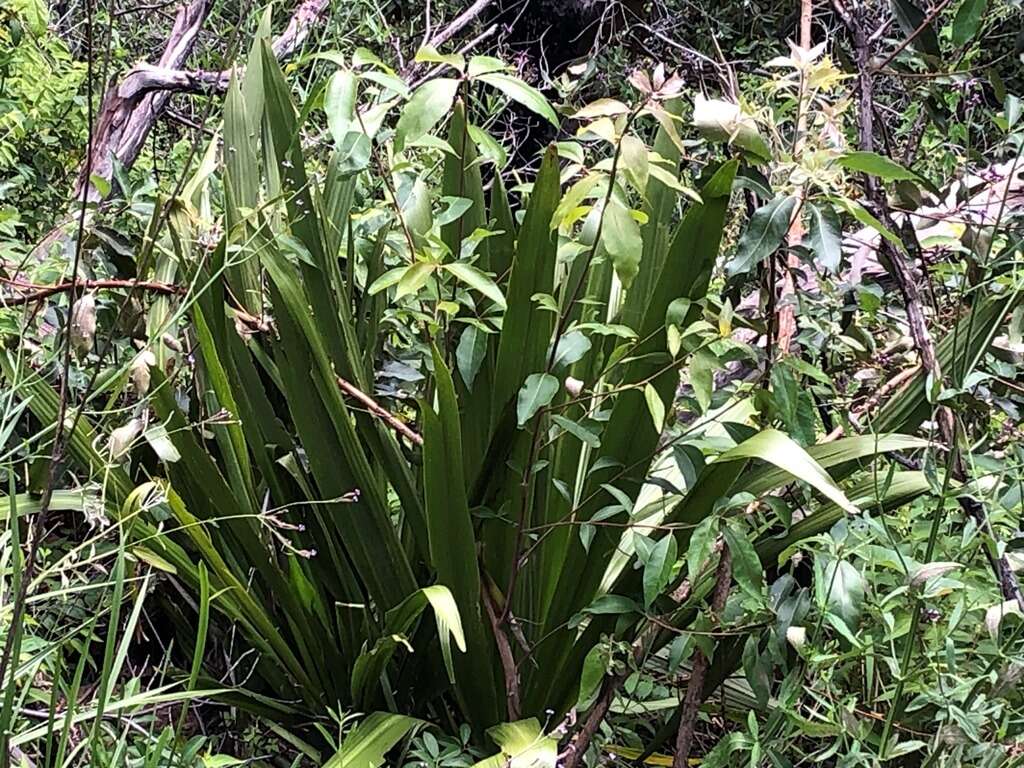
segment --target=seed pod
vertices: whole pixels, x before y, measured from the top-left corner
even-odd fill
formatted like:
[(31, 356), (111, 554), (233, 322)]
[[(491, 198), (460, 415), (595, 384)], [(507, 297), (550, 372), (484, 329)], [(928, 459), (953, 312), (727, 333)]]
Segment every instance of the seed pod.
[(133, 418), (127, 424), (112, 431), (108, 443), (108, 447), (111, 459), (115, 461), (121, 459), (141, 432), (144, 424), (140, 418)]
[(70, 341), (74, 350), (80, 355), (84, 356), (92, 349), (96, 328), (96, 309), (94, 296), (90, 293), (84, 293), (75, 303), (71, 311)]
[(129, 376), (137, 395), (141, 398), (145, 396), (149, 389), (151, 380), (150, 367), (156, 364), (156, 359), (154, 354), (148, 350), (144, 350), (135, 359), (132, 363), (129, 372)]
[(803, 647), (806, 641), (806, 628), (802, 626), (789, 626), (786, 631), (786, 639), (792, 647), (798, 651)]
[(169, 333), (165, 333), (161, 338), (163, 344), (173, 351), (179, 353), (183, 351), (183, 346), (179, 340)]
[(566, 377), (564, 383), (564, 387), (567, 393), (568, 393), (573, 397), (578, 397), (583, 389), (584, 382), (578, 379), (571, 377)]

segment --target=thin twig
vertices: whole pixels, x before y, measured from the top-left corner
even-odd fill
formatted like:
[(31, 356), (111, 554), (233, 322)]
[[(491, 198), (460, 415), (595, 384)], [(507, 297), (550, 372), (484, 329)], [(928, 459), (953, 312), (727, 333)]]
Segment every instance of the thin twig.
[[(680, 720), (673, 759), (673, 768), (687, 768), (699, 709), (704, 697), (704, 684), (709, 664), (707, 656), (698, 648), (695, 653), (687, 688), (680, 714)], [(727, 544), (723, 540), (720, 558), (716, 571), (716, 577), (711, 606), (713, 615), (718, 618), (723, 610), (729, 593), (732, 575), (731, 554)]]
[[(477, 0), (451, 22), (425, 41), (425, 45), (436, 49), (456, 35), (478, 17), (486, 8), (492, 4), (493, 0)], [(420, 65), (411, 59), (407, 66), (403, 67), (400, 73), (403, 79), (409, 80), (416, 72)]]
[(507, 714), (510, 723), (519, 720), (521, 710), (520, 705), (519, 680), (517, 668), (509, 639), (503, 630), (501, 625), (502, 621), (497, 610), (490, 592), (490, 579), (486, 579), (480, 588), (485, 608), (493, 633), (503, 671), (507, 701)]
[(872, 69), (876, 72), (883, 69), (890, 63), (927, 28), (931, 23), (945, 8), (949, 4), (950, 0), (941, 0), (941, 2), (926, 16), (918, 27), (884, 59), (884, 61)]
[[(35, 303), (59, 294), (81, 290), (118, 289), (182, 296), (187, 294), (188, 286), (152, 281), (140, 281), (133, 279), (110, 279), (67, 281), (51, 285), (42, 285), (18, 281), (0, 277), (0, 281), (12, 287), (19, 295), (0, 295), (0, 307), (7, 308)], [(229, 294), (227, 303), (232, 309), (237, 319), (253, 331), (266, 332), (270, 327), (267, 320), (248, 313), (234, 297)], [(29, 289), (29, 293), (21, 293), (25, 289)]]
[(128, 279), (74, 280), (46, 286), (27, 284), (0, 278), (4, 282), (16, 290), (30, 288), (32, 292), (11, 296), (0, 295), (0, 307), (6, 308), (25, 305), (41, 301), (58, 294), (80, 290), (131, 288), (143, 291), (175, 295), (184, 295), (186, 287), (157, 281), (137, 281)]
[(347, 394), (357, 400), (375, 416), (383, 421), (398, 433), (404, 436), (417, 445), (423, 445), (423, 438), (406, 424), (377, 403), (374, 399), (343, 378), (337, 377), (338, 386)]

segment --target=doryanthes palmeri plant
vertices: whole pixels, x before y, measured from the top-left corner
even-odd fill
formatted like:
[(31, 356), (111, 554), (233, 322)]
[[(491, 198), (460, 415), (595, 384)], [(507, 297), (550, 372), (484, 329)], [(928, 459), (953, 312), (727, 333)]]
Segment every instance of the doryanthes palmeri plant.
[[(160, 472), (144, 482), (132, 463), (112, 462), (88, 417), (79, 420), (69, 447), (79, 466), (103, 484), (108, 513), (126, 528), (137, 559), (167, 571), (238, 628), (260, 659), (246, 688), (223, 696), (283, 722), (320, 716), (328, 706), (380, 712), (355, 731), (344, 749), (380, 755), (422, 717), (442, 722), (453, 707), (480, 733), (491, 730), (502, 750), (525, 738), (547, 762), (555, 749), (538, 724), (594, 708), (622, 664), (640, 663), (694, 627), (706, 627), (717, 558), (727, 548), (744, 613), (767, 615), (773, 611), (762, 575), (792, 543), (821, 532), (862, 505), (896, 504), (929, 488), (921, 472), (895, 471), (881, 484), (862, 475), (845, 493), (837, 484), (874, 455), (924, 444), (895, 432), (913, 429), (927, 413), (922, 380), (875, 422), (879, 434), (802, 447), (778, 431), (744, 417), (729, 425), (728, 408), (711, 398), (708, 363), (732, 344), (709, 296), (741, 157), (703, 167), (689, 186), (680, 167), (679, 81), (659, 71), (633, 78), (634, 103), (602, 99), (575, 113), (579, 136), (546, 149), (533, 182), (508, 193), (501, 148), (471, 116), (483, 99), (507, 96), (557, 123), (548, 102), (494, 59), (420, 52), (441, 74), (411, 89), (371, 54), (324, 56), (338, 66), (323, 90), (327, 130), (333, 145), (325, 174), (310, 175), (302, 131), (314, 109), (297, 109), (269, 45), (261, 37), (226, 96), (220, 164), (214, 146), (182, 198), (168, 201), (170, 231), (147, 268), (195, 287), (184, 302), (195, 362), (161, 346), (144, 376), (133, 361), (130, 378), (160, 428)], [(654, 517), (636, 501), (674, 445), (714, 423), (727, 423), (687, 473), (676, 473)], [(3, 373), (44, 424), (57, 413), (55, 390), (8, 354)], [(795, 525), (752, 510), (750, 503), (794, 482), (806, 491), (812, 511)], [(738, 665), (744, 634), (700, 644), (713, 663), (704, 694)], [(982, 347), (1006, 308), (992, 305), (978, 310), (959, 352)], [(377, 366), (400, 357), (415, 401), (375, 387)], [(674, 421), (680, 381), (692, 389), (703, 418), (684, 429)], [(149, 320), (149, 338), (161, 340), (175, 315), (166, 307)], [(638, 129), (657, 123), (650, 147)], [(626, 648), (614, 664), (605, 649)]]

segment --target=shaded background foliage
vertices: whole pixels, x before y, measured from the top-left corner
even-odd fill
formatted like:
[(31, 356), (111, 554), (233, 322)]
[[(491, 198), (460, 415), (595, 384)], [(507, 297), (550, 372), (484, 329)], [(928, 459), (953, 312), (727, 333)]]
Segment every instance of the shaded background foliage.
[[(812, 40), (828, 42), (837, 81), (813, 107), (837, 109), (824, 183), (793, 181), (806, 167), (792, 140), (802, 107), (768, 62), (789, 54), (800, 12), (793, 3), (645, 4), (536, 0), (495, 3), (459, 37), (498, 57), (560, 108), (561, 128), (480, 78), (464, 86), (450, 122), (395, 161), (401, 120), (367, 143), (345, 109), (349, 70), (372, 69), (384, 94), (397, 73), (418, 86), (430, 66), (411, 60), (422, 41), (464, 9), (450, 4), (348, 3), (335, 8), (279, 76), (257, 42), (240, 92), (177, 95), (133, 169), (117, 174), (84, 239), (85, 278), (197, 281), (211, 290), (152, 296), (98, 293), (97, 329), (115, 340), (102, 365), (91, 337), (67, 375), (73, 402), (91, 398), (56, 502), (33, 592), (46, 597), (25, 622), (28, 669), (17, 689), (15, 747), (47, 765), (61, 764), (65, 749), (95, 764), (214, 764), (290, 750), (296, 763), (347, 765), (365, 739), (398, 762), (464, 766), (499, 750), (539, 765), (571, 759), (586, 717), (607, 707), (578, 755), (592, 765), (667, 750), (687, 719), (705, 764), (1001, 763), (1020, 748), (1020, 628), (989, 569), (989, 559), (1020, 565), (1019, 310), (1015, 311), (1020, 239), (1014, 217), (987, 240), (966, 233), (927, 244), (928, 315), (948, 380), (940, 387), (915, 370), (897, 283), (880, 267), (861, 282), (823, 264), (825, 237), (788, 245), (819, 283), (796, 283), (800, 327), (791, 358), (774, 359), (770, 329), (783, 234), (757, 212), (800, 194), (863, 200), (863, 168), (841, 162), (856, 140), (855, 61), (839, 11), (815, 5)], [(874, 77), (877, 150), (915, 172), (876, 168), (893, 211), (917, 209), (929, 187), (1019, 157), (1020, 7), (1011, 1), (950, 3)], [(84, 140), (85, 5), (36, 3), (7, 0), (3, 12), (3, 277), (47, 285), (67, 277), (69, 246), (36, 260), (30, 249), (63, 216)], [(29, 315), (5, 309), (0, 330), (35, 375), (5, 375), (3, 477), (28, 510), (45, 487), (68, 305), (56, 298)], [(94, 10), (94, 92), (161, 46), (174, 8), (114, 3)], [(632, 406), (574, 416), (567, 374), (588, 387), (622, 348), (623, 325), (567, 298), (581, 253), (595, 258), (587, 300), (625, 282), (643, 253), (623, 310), (643, 355), (609, 364)], [(935, 436), (934, 410), (947, 402), (963, 426), (971, 494), (986, 504), (987, 524), (958, 516), (942, 455), (915, 442), (816, 444), (838, 428)], [(559, 511), (574, 479), (599, 494), (577, 527), (556, 528), (554, 556), (531, 561), (510, 609), (520, 476), (544, 514)], [(279, 31), (291, 13), (216, 3), (189, 65), (216, 72), (231, 63), (230, 29), (247, 51), (261, 23)], [(740, 100), (767, 141), (767, 157), (691, 129), (696, 94)], [(625, 483), (559, 473), (588, 448), (627, 454), (646, 439), (669, 450)], [(678, 75), (679, 145), (657, 119), (622, 121), (647, 95), (630, 76), (663, 63)], [(855, 518), (804, 476), (772, 475), (771, 455), (799, 456), (804, 445), (862, 512)], [(888, 52), (917, 30), (903, 2), (851, 6)], [(660, 281), (651, 259), (694, 254), (667, 233), (715, 227), (699, 279), (671, 259)], [(328, 384), (332, 367), (427, 441), (392, 434), (366, 402), (343, 399)], [(32, 736), (31, 718), (76, 702), (87, 716), (65, 738)], [(712, 659), (707, 689), (723, 685), (699, 718), (679, 705), (703, 657)], [(684, 159), (669, 205), (657, 206), (653, 151)], [(724, 606), (708, 608), (726, 548), (736, 587)], [(668, 348), (684, 376), (629, 378)], [(619, 539), (614, 515), (681, 524)], [(523, 666), (523, 702), (513, 702), (500, 636)], [(3, 538), (9, 595), (22, 544), (9, 524)], [(352, 717), (373, 709), (428, 718), (435, 727), (412, 737), (412, 720)], [(743, 158), (738, 186), (706, 184), (732, 154)], [(793, 439), (758, 453), (744, 441), (780, 428)], [(375, 529), (353, 533), (348, 505), (373, 508)], [(562, 184), (552, 155), (541, 181), (539, 149), (560, 140)], [(874, 396), (908, 369), (917, 378), (888, 401)], [(458, 630), (442, 593), (420, 591), (438, 577), (463, 616)], [(548, 354), (557, 303), (572, 327)], [(966, 377), (959, 338), (980, 352), (978, 371)], [(617, 547), (636, 554), (619, 575), (604, 572)], [(487, 128), (501, 145), (468, 139), (465, 119)], [(495, 414), (473, 396), (492, 387), (505, 398)], [(128, 463), (110, 460), (119, 433), (133, 446)], [(840, 229), (855, 233), (865, 219), (840, 207)], [(485, 728), (513, 715), (536, 717), (486, 736)], [(132, 536), (91, 526), (123, 515)], [(197, 709), (184, 704), (181, 688), (206, 690)], [(508, 350), (530, 349), (531, 364), (509, 366)], [(154, 220), (166, 226), (155, 248), (145, 236)], [(106, 494), (82, 484), (100, 467)], [(454, 644), (454, 687), (441, 646)], [(521, 239), (473, 237), (486, 226)], [(358, 439), (332, 436), (351, 417)], [(737, 444), (754, 453), (716, 465)], [(225, 154), (210, 141), (223, 116)], [(344, 324), (349, 311), (359, 348), (354, 354)], [(733, 206), (704, 221), (731, 189)], [(207, 533), (191, 517), (223, 518)], [(192, 180), (176, 201), (166, 198), (182, 178)], [(323, 195), (305, 199), (306, 172)], [(602, 578), (618, 587), (591, 601)], [(616, 140), (597, 141), (609, 116)], [(851, 461), (895, 451), (876, 465)], [(643, 621), (659, 631), (647, 648)]]

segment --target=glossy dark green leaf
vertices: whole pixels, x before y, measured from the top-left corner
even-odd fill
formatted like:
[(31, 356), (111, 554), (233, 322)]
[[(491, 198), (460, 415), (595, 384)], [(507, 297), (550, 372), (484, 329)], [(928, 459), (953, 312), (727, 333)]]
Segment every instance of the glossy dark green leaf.
[(915, 49), (929, 55), (940, 56), (941, 52), (938, 36), (932, 23), (928, 23), (921, 32), (917, 32), (927, 19), (927, 14), (911, 0), (892, 0), (893, 10), (899, 26), (903, 33), (907, 36), (918, 34), (912, 44)]
[(958, 48), (964, 46), (973, 39), (979, 30), (987, 7), (987, 0), (963, 0), (954, 18), (952, 26), (952, 43)]
[(810, 221), (807, 240), (808, 244), (814, 253), (818, 264), (825, 269), (834, 273), (838, 272), (842, 256), (842, 227), (839, 217), (831, 206), (808, 203), (807, 207)]
[(791, 196), (777, 198), (757, 209), (753, 214), (737, 246), (736, 252), (725, 269), (729, 275), (734, 275), (749, 272), (778, 249), (788, 229), (797, 204), (797, 198)]

